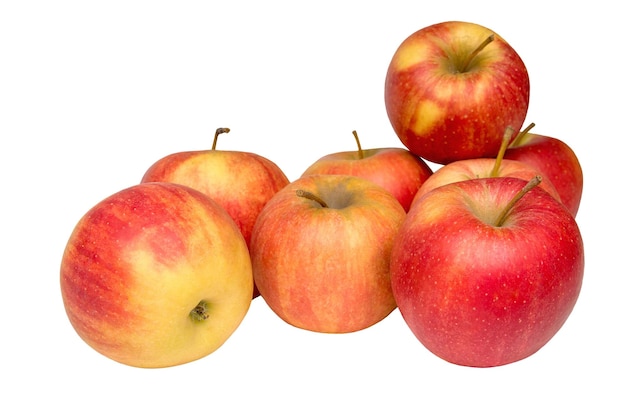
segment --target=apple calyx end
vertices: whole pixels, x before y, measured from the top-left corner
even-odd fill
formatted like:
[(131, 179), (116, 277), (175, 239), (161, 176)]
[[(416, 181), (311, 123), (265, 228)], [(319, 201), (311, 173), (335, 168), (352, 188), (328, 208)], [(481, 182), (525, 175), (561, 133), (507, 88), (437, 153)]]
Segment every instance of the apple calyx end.
[(216, 149), (217, 141), (218, 136), (223, 133), (229, 133), (230, 131), (230, 129), (226, 127), (220, 127), (222, 128), (217, 128), (215, 132), (211, 150), (215, 150)]
[(528, 192), (540, 184), (542, 180), (542, 176), (537, 175), (527, 182), (523, 188), (518, 191), (508, 203), (502, 211), (495, 224), (496, 227), (501, 227), (504, 223), (509, 213), (515, 204)]
[(355, 129), (354, 131), (353, 129), (352, 133), (356, 141), (357, 145), (358, 159), (362, 159), (364, 158), (364, 154), (361, 146), (359, 138)]
[(193, 322), (200, 322), (205, 320), (209, 318), (208, 309), (208, 304), (206, 301), (202, 300), (190, 311), (189, 315)]
[(328, 206), (326, 202), (318, 196), (308, 191), (300, 189), (296, 189), (296, 195), (299, 197), (307, 198), (308, 199), (314, 201), (319, 204), (322, 208), (328, 208)]

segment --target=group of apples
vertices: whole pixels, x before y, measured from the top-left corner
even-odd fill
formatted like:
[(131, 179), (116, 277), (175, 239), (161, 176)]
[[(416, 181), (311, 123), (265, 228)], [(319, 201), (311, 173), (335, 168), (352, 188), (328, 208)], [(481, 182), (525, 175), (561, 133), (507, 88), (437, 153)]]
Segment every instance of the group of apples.
[(584, 265), (583, 242), (575, 218), (582, 195), (582, 169), (572, 149), (560, 140), (521, 129), (528, 109), (530, 84), (527, 69), (515, 50), (496, 33), (476, 23), (448, 21), (421, 28), (401, 43), (391, 60), (385, 83), (385, 104), (391, 125), (405, 147), (362, 149), (355, 130), (357, 149), (324, 156), (308, 167), (299, 178), (291, 182), (275, 163), (255, 153), (217, 150), (216, 141), (228, 128), (216, 129), (212, 149), (169, 154), (148, 168), (141, 182), (100, 201), (81, 218), (69, 238), (61, 263), (61, 291), (67, 316), (79, 336), (94, 349), (117, 362), (139, 367), (167, 367), (203, 358), (220, 347), (240, 325), (255, 298), (261, 296), (272, 310), (289, 325), (316, 332), (341, 333), (360, 331), (386, 318), (396, 307), (417, 339), (434, 354), (451, 363), (476, 367), (499, 366), (526, 358), (544, 346), (562, 326), (573, 309), (581, 289)]

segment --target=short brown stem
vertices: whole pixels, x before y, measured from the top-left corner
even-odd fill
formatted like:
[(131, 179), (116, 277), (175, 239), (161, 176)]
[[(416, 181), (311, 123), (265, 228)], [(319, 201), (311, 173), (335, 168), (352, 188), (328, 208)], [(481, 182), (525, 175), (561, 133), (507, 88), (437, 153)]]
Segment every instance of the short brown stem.
[(490, 43), (495, 39), (495, 35), (492, 34), (486, 38), (466, 59), (463, 63), (463, 65), (459, 68), (459, 72), (464, 73), (469, 68), (471, 63), (478, 54)]
[(225, 133), (229, 133), (231, 129), (227, 128), (217, 128), (215, 132), (213, 141), (212, 148), (210, 149), (214, 150), (216, 149), (217, 139), (220, 134)]
[(535, 187), (539, 185), (542, 180), (541, 176), (537, 175), (529, 181), (526, 184), (508, 203), (501, 213), (495, 224), (497, 227), (501, 227), (506, 219), (506, 218), (513, 207), (525, 194)]
[(357, 134), (356, 130), (353, 130), (352, 133), (355, 138), (356, 142), (357, 142), (358, 154), (359, 159), (363, 159), (364, 157), (363, 151), (361, 146), (360, 141)]
[(327, 208), (328, 206), (324, 200), (323, 200), (318, 196), (308, 191), (300, 189), (296, 189), (296, 195), (300, 197), (303, 197), (316, 202), (323, 208)]

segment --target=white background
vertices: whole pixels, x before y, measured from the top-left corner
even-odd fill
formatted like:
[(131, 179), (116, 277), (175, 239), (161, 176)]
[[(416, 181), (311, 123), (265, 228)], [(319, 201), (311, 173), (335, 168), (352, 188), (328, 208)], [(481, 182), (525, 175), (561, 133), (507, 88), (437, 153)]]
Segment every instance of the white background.
[[(106, 2), (32, 1), (3, 2), (0, 8), (0, 101), (1, 175), (0, 236), (2, 247), (0, 303), (2, 415), (54, 414), (73, 415), (274, 415), (278, 416), (531, 415), (624, 415), (624, 246), (622, 163), (619, 151), (624, 139), (624, 33), (617, 2), (567, 3), (551, 6), (546, 2), (503, 6), (502, 1), (388, 1), (382, 2), (292, 2), (110, 1)], [(364, 331), (345, 335), (322, 335), (293, 328), (276, 317), (261, 299), (256, 299), (241, 326), (217, 352), (192, 364), (160, 370), (137, 369), (115, 363), (92, 350), (76, 334), (65, 316), (58, 284), (61, 253), (76, 222), (90, 207), (108, 195), (139, 182), (146, 168), (159, 158), (173, 152), (209, 148), (215, 128), (229, 126), (232, 132), (221, 137), (218, 148), (256, 152), (275, 161), (293, 181), (320, 155), (354, 148), (351, 130), (358, 130), (363, 147), (402, 147), (390, 127), (383, 103), (383, 83), (389, 60), (400, 42), (415, 30), (445, 20), (469, 20), (493, 29), (513, 45), (529, 68), (531, 97), (527, 123), (536, 122), (535, 132), (563, 139), (577, 152), (586, 177), (583, 199), (577, 219), (586, 245), (586, 269), (581, 297), (565, 326), (542, 350), (524, 361), (492, 369), (472, 369), (449, 364), (427, 352), (408, 329), (397, 310), (380, 323)]]

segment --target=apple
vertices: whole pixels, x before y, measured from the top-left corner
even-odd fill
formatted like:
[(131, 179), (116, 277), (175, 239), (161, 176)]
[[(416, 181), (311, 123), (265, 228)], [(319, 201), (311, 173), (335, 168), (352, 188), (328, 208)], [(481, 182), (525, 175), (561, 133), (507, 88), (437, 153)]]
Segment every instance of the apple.
[(389, 277), (389, 256), (395, 235), (406, 215), (405, 210), (391, 193), (368, 180), (359, 177), (346, 175), (309, 175), (295, 180), (276, 194), (263, 209), (253, 230), (250, 249), (253, 271), (258, 290), (270, 308), (285, 322), (299, 328), (322, 333), (346, 333), (360, 330), (379, 322), (396, 308)]
[(511, 177), (518, 178), (529, 181), (538, 176), (542, 176), (542, 180), (538, 185), (552, 195), (556, 200), (561, 201), (560, 195), (550, 180), (534, 167), (525, 163), (513, 160), (503, 159), (507, 147), (511, 140), (512, 133), (510, 129), (507, 129), (501, 143), (501, 147), (496, 158), (478, 158), (455, 161), (442, 166), (433, 173), (422, 185), (414, 197), (414, 201), (420, 198), (433, 189), (446, 184), (470, 179), (496, 177)]
[(388, 67), (384, 89), (384, 96), (387, 115), (396, 134), (409, 151), (429, 161), (440, 164), (446, 164), (457, 160), (484, 157), (494, 157), (498, 151), (502, 134), (507, 126), (519, 131), (528, 111), (530, 91), (529, 77), (525, 64), (510, 44), (492, 30), (474, 23), (459, 21), (447, 21), (425, 27), (408, 36), (397, 48)]
[(558, 192), (564, 205), (568, 208), (574, 217), (577, 215), (582, 196), (583, 184), (583, 174), (581, 165), (573, 149), (566, 143), (556, 138), (539, 134), (527, 133), (535, 125), (531, 124), (529, 128), (519, 134), (506, 151), (504, 158), (523, 162), (534, 167), (550, 180)]
[[(495, 173), (493, 172), (494, 162), (494, 158), (478, 158), (452, 162), (437, 169), (432, 176), (427, 179), (415, 195), (415, 201), (435, 188), (451, 183), (467, 180), (481, 178), (506, 177), (512, 177), (526, 180), (530, 180), (538, 175), (541, 176), (541, 172), (531, 166), (521, 162), (512, 160), (502, 160), (499, 170)], [(548, 178), (542, 177), (543, 181), (538, 185), (553, 196), (557, 201), (561, 201), (560, 195)]]
[(144, 368), (158, 368), (183, 364), (204, 357), (219, 348), (237, 328), (246, 314), (252, 301), (253, 281), (250, 256), (244, 239), (236, 224), (223, 208), (203, 193), (182, 185), (167, 183), (138, 184), (109, 196), (92, 207), (77, 223), (69, 238), (63, 254), (60, 270), (60, 284), (63, 303), (71, 325), (86, 343), (106, 357), (127, 365)]
[[(279, 190), (289, 183), (287, 176), (275, 163), (264, 157), (251, 152), (216, 150), (217, 139), (220, 134), (230, 132), (229, 128), (218, 128), (215, 133), (212, 148), (208, 150), (186, 151), (168, 155), (155, 162), (145, 173), (141, 182), (170, 182), (185, 185), (203, 192), (221, 205), (235, 221), (248, 245), (256, 218), (267, 201)], [(259, 295), (255, 287), (253, 298)]]
[(410, 152), (406, 149), (393, 147), (366, 149), (362, 149), (357, 133), (352, 131), (357, 143), (357, 150), (333, 153), (322, 157), (309, 166), (301, 176), (320, 174), (338, 174), (358, 176), (369, 180), (384, 188), (396, 197), (406, 211), (410, 208), (411, 203), (417, 191), (425, 180), (432, 174), (432, 169), (420, 158)]
[(528, 181), (517, 178), (498, 177), (475, 179), (448, 184), (434, 189), (415, 202), (397, 235), (390, 257), (391, 285), (401, 314), (411, 331), (424, 346), (440, 358), (455, 364), (474, 367), (494, 367), (521, 360), (535, 353), (547, 343), (563, 325), (575, 306), (581, 289), (584, 265), (583, 241), (576, 221), (564, 205), (536, 185), (541, 177)]

